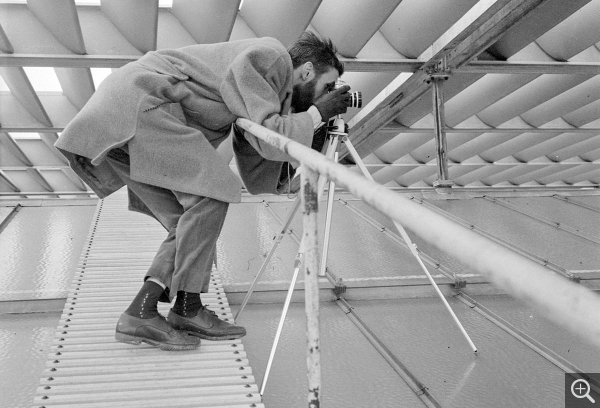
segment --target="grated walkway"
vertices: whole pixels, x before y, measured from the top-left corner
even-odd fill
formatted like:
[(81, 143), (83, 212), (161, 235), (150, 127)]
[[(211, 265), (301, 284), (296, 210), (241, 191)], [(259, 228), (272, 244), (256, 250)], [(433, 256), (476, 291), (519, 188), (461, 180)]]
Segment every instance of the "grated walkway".
[[(191, 351), (168, 352), (146, 345), (134, 346), (116, 342), (113, 337), (117, 320), (140, 288), (146, 270), (166, 233), (157, 222), (146, 216), (128, 211), (126, 193), (121, 191), (99, 202), (66, 302), (34, 401), (34, 407), (171, 407), (206, 407), (223, 408), (264, 407), (241, 340), (219, 341), (203, 340), (199, 349)], [(210, 292), (202, 296), (204, 302), (223, 319), (233, 319), (217, 270), (213, 272)], [(159, 303), (159, 311), (166, 316), (170, 305)]]

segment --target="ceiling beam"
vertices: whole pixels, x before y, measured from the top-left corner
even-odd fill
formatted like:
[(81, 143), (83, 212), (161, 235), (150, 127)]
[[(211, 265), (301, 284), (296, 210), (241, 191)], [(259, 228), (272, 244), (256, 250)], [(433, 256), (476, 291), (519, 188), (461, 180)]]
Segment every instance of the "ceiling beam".
[(95, 87), (90, 69), (88, 68), (61, 68), (55, 67), (55, 72), (64, 94), (71, 103), (80, 111), (91, 97), (95, 91)]
[[(418, 58), (424, 62), (424, 68), (434, 68), (443, 61), (445, 67), (452, 69), (460, 67), (473, 59), (501, 37), (504, 32), (546, 0), (481, 0), (474, 7), (425, 51)], [(383, 138), (369, 141), (369, 136), (394, 119), (400, 111), (429, 91), (428, 74), (423, 69), (408, 77), (402, 74), (380, 93), (381, 97), (375, 98), (349, 122), (350, 129), (349, 136), (358, 152), (363, 156), (388, 141)], [(341, 159), (349, 153), (345, 149), (340, 155)]]
[(20, 161), (27, 166), (33, 166), (33, 163), (31, 161), (23, 151), (12, 137), (6, 133), (0, 132), (0, 143), (5, 146), (10, 153), (16, 158)]
[(94, 197), (97, 195), (93, 192), (77, 191), (55, 191), (51, 193), (50, 192), (28, 191), (2, 192), (0, 190), (0, 197), (6, 197), (19, 196), (23, 198), (27, 198), (41, 196), (51, 196), (54, 198), (61, 196), (84, 196), (85, 198)]
[(43, 125), (48, 126), (53, 126), (52, 122), (49, 117), (36, 92), (22, 67), (0, 67), (0, 74), (4, 80), (10, 91), (14, 96), (33, 117)]
[(65, 176), (69, 179), (69, 181), (75, 185), (75, 187), (82, 191), (88, 191), (87, 187), (86, 186), (71, 168), (62, 168), (61, 170)]
[(16, 185), (4, 171), (0, 169), (0, 180), (1, 180), (5, 183), (15, 192), (20, 192), (20, 190)]
[[(551, 134), (564, 133), (591, 134), (600, 134), (600, 128), (572, 128), (568, 127), (562, 128), (557, 128), (515, 127), (495, 128), (491, 127), (471, 128), (456, 128), (446, 127), (445, 129), (446, 133), (471, 134), (498, 133), (553, 133)], [(376, 131), (379, 133), (383, 132), (393, 134), (395, 135), (403, 133), (433, 133), (435, 128), (414, 128), (398, 125), (389, 124)]]
[(54, 192), (54, 190), (51, 186), (46, 179), (37, 168), (30, 167), (26, 169), (27, 174), (37, 183), (45, 190), (49, 192)]
[(488, 74), (558, 74), (583, 75), (600, 75), (600, 63), (562, 62), (520, 62), (490, 61), (472, 61), (454, 70), (454, 72), (461, 73)]
[(67, 55), (45, 54), (0, 54), (0, 67), (51, 67), (74, 68), (118, 68), (130, 62), (137, 60), (141, 56), (135, 55)]
[[(569, 165), (569, 166), (585, 164), (593, 164), (598, 166), (598, 170), (600, 170), (600, 163), (589, 162), (585, 163), (580, 162), (568, 161), (548, 163), (532, 162), (514, 163), (492, 162), (484, 163), (466, 162), (458, 163), (450, 161), (448, 164), (449, 167), (455, 167), (459, 166), (464, 167), (488, 167), (492, 166), (501, 167), (537, 166), (562, 166)], [(437, 167), (435, 160), (427, 163), (396, 163), (384, 164), (386, 163), (378, 164), (364, 164), (365, 167), (370, 168), (406, 167), (412, 168), (421, 167)]]
[[(600, 62), (544, 62), (532, 61), (528, 62), (488, 61), (472, 61), (452, 70), (453, 73), (493, 74), (560, 74), (583, 75), (600, 75)], [(38, 54), (0, 54), (0, 67), (40, 67), (85, 68), (118, 68), (130, 62), (137, 60), (141, 56), (133, 55), (60, 55)], [(341, 58), (347, 72), (377, 72), (414, 73), (423, 69), (425, 62), (415, 59), (355, 59)]]
[(9, 39), (1, 25), (0, 26), (0, 51), (4, 53), (12, 54), (14, 51), (14, 49)]
[(41, 139), (45, 144), (59, 160), (68, 165), (68, 161), (65, 157), (53, 144), (58, 140), (58, 135), (55, 133), (39, 133)]

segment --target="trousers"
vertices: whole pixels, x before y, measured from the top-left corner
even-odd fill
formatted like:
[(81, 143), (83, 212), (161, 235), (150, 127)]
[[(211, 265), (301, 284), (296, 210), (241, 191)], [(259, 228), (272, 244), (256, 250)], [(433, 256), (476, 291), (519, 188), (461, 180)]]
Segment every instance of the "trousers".
[(171, 301), (179, 291), (205, 294), (208, 290), (213, 262), (216, 255), (216, 244), (226, 217), (229, 203), (209, 198), (167, 189), (131, 180), (129, 158), (126, 146), (109, 151), (106, 160), (126, 185), (148, 209), (167, 231), (167, 236), (160, 246), (144, 279), (152, 277), (163, 283), (167, 288), (166, 293)]

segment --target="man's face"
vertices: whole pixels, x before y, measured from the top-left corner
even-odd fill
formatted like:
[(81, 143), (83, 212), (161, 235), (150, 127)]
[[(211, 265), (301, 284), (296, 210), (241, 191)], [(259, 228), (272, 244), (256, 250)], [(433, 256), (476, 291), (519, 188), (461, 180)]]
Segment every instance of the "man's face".
[(334, 89), (335, 83), (339, 76), (338, 71), (334, 68), (330, 66), (329, 70), (319, 76), (314, 76), (310, 81), (295, 85), (294, 84), (291, 105), (295, 112), (304, 112), (312, 105), (315, 100), (324, 94)]

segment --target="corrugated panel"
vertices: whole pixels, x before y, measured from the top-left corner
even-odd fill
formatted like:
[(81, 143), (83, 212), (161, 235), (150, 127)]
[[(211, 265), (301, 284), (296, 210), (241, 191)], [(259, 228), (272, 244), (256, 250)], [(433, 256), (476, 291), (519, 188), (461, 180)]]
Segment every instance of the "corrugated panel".
[[(147, 345), (133, 346), (114, 341), (116, 321), (138, 291), (146, 270), (164, 234), (162, 227), (150, 218), (126, 211), (126, 194), (118, 193), (99, 203), (67, 300), (34, 401), (36, 407), (180, 407), (218, 407), (222, 408), (263, 407), (241, 340), (221, 341), (202, 341), (201, 347), (194, 351), (166, 352)], [(209, 294), (203, 295), (203, 301), (223, 319), (233, 319), (217, 272), (213, 271)], [(159, 312), (166, 314), (170, 305), (160, 303)]]

